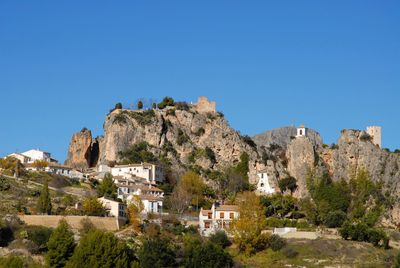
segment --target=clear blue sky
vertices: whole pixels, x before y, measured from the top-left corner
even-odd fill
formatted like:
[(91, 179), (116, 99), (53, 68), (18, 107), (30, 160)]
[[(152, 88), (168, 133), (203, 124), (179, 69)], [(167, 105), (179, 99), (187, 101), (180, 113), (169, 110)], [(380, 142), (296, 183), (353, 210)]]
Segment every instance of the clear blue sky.
[(71, 135), (83, 127), (91, 129), (96, 136), (102, 134), (102, 126), (106, 113), (118, 101), (131, 105), (139, 98), (161, 98), (167, 94), (178, 100), (195, 101), (200, 94), (217, 101), (218, 110), (223, 111), (232, 126), (244, 134), (252, 135), (273, 128), (304, 123), (320, 132), (326, 143), (336, 142), (342, 128), (364, 128), (369, 125), (381, 125), (383, 129), (383, 147), (399, 148), (400, 56), (400, 1), (173, 1), (28, 1), (0, 0), (0, 82), (1, 102), (0, 155), (36, 148), (47, 150), (60, 160), (65, 159)]

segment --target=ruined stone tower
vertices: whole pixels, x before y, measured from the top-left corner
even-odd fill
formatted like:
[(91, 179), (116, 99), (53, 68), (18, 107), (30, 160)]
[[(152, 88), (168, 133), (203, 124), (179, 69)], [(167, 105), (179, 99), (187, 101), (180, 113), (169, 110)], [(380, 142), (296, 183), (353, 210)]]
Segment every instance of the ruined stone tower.
[(216, 112), (216, 102), (214, 101), (209, 101), (207, 97), (202, 96), (198, 98), (198, 101), (196, 105), (195, 104), (196, 109), (199, 113), (214, 112)]
[(372, 138), (372, 140), (373, 144), (378, 145), (381, 149), (381, 127), (379, 126), (368, 126), (366, 131)]

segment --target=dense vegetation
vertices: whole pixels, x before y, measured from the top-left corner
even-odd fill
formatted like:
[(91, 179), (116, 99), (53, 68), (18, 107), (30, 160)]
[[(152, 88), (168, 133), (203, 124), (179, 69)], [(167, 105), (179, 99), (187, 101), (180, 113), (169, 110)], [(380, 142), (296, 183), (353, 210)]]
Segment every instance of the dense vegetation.
[(143, 141), (143, 142), (136, 143), (126, 150), (121, 152), (119, 152), (119, 157), (122, 159), (121, 164), (139, 163), (144, 162), (152, 162), (156, 161), (156, 158), (153, 153), (149, 151), (150, 147), (150, 146), (147, 142)]

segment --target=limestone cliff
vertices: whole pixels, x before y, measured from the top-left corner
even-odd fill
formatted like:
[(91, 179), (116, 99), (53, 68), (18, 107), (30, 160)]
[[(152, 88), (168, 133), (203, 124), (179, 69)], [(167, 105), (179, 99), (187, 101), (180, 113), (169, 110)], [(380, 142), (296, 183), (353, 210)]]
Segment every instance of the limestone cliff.
[[(96, 164), (106, 164), (120, 161), (119, 152), (127, 150), (132, 145), (144, 141), (150, 145), (150, 150), (157, 156), (165, 155), (172, 164), (174, 169), (182, 169), (191, 165), (199, 167), (204, 171), (211, 170), (217, 170), (238, 163), (243, 152), (247, 152), (250, 157), (249, 167), (250, 171), (249, 175), (251, 182), (256, 183), (256, 171), (265, 167), (260, 158), (255, 146), (245, 139), (235, 130), (231, 128), (222, 114), (214, 111), (215, 103), (208, 108), (189, 105), (181, 107), (168, 107), (164, 109), (140, 110), (132, 110), (118, 109), (113, 111), (106, 117), (104, 125), (104, 137), (98, 143), (98, 160)], [(90, 138), (90, 132), (85, 131), (75, 134), (72, 138), (66, 163), (73, 166), (80, 166), (86, 164), (86, 168), (90, 166), (88, 153), (93, 155), (93, 143)], [(211, 149), (213, 157), (208, 157), (203, 153), (206, 148)]]
[[(288, 145), (291, 141), (296, 135), (297, 128), (293, 126), (288, 126), (270, 130), (254, 136), (252, 138), (257, 145), (261, 147), (262, 146), (266, 147), (266, 148), (276, 145), (286, 150)], [(322, 139), (319, 133), (312, 129), (307, 129), (307, 135), (309, 139), (313, 146), (317, 147), (322, 145)]]

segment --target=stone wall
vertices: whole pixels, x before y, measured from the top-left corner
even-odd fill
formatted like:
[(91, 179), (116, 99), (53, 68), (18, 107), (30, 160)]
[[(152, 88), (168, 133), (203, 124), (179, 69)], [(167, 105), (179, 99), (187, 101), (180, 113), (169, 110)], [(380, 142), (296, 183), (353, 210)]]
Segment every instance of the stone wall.
[(102, 230), (111, 231), (115, 231), (119, 230), (120, 226), (122, 226), (123, 222), (119, 222), (116, 218), (112, 217), (105, 217), (83, 216), (71, 216), (49, 215), (19, 215), (19, 218), (23, 221), (28, 225), (38, 225), (53, 228), (57, 227), (58, 224), (61, 219), (65, 219), (73, 230), (78, 230), (82, 228), (81, 223), (82, 219), (88, 218), (93, 224), (97, 228)]

